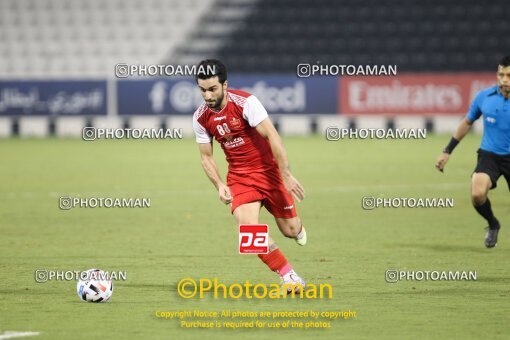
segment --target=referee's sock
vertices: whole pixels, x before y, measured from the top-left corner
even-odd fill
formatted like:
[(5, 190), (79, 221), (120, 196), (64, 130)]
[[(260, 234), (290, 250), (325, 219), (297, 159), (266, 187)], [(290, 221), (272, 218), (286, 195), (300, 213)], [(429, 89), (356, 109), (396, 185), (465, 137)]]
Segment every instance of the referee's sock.
[(491, 206), (490, 200), (487, 198), (485, 202), (481, 205), (474, 205), (474, 207), (479, 214), (488, 221), (490, 230), (491, 229), (499, 229), (500, 226), (498, 221), (495, 217), (492, 211)]

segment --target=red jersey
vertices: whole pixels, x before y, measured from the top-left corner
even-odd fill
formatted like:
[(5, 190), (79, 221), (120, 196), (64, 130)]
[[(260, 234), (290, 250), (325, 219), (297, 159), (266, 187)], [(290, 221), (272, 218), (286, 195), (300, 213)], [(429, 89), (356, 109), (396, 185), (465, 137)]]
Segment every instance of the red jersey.
[(255, 128), (258, 124), (268, 117), (267, 111), (256, 97), (246, 92), (238, 90), (226, 90), (227, 103), (223, 109), (217, 112), (211, 109), (204, 102), (195, 112), (193, 118), (193, 125), (197, 143), (210, 143), (213, 136), (220, 144), (225, 153), (229, 168), (229, 173), (244, 174), (278, 169), (276, 161), (273, 156), (268, 140), (262, 137)]

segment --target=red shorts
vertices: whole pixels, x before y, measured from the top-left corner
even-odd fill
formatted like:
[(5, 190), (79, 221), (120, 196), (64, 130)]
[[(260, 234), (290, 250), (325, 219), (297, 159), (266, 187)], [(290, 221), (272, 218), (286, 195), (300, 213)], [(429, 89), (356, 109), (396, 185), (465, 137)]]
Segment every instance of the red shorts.
[(280, 218), (292, 218), (297, 216), (293, 198), (288, 192), (285, 187), (279, 171), (273, 171), (258, 172), (243, 174), (228, 173), (227, 178), (227, 185), (233, 198), (231, 206), (231, 213), (240, 205), (256, 201), (261, 201), (263, 206), (275, 217)]

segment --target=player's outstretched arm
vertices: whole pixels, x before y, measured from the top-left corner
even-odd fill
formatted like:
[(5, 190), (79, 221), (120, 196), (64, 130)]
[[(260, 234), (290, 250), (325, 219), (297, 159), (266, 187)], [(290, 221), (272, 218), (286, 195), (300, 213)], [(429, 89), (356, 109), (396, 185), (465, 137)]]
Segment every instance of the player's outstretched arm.
[(457, 145), (464, 137), (468, 133), (472, 126), (473, 122), (469, 120), (466, 116), (461, 122), (458, 127), (454, 135), (451, 139), (449, 143), (444, 149), (441, 155), (438, 156), (435, 167), (440, 171), (443, 172), (445, 166), (449, 159), (450, 154), (452, 153), (454, 149)]
[(201, 163), (204, 171), (210, 180), (214, 185), (218, 191), (219, 197), (223, 203), (228, 204), (232, 202), (232, 197), (231, 197), (229, 188), (223, 183), (221, 179), (215, 162), (213, 156), (213, 148), (212, 143), (203, 143), (199, 144), (199, 148), (201, 159)]
[(305, 198), (304, 189), (296, 178), (291, 174), (288, 162), (287, 154), (280, 136), (269, 118), (266, 118), (256, 126), (257, 131), (265, 138), (269, 141), (273, 155), (277, 161), (285, 187), (293, 197), (299, 201), (301, 201)]

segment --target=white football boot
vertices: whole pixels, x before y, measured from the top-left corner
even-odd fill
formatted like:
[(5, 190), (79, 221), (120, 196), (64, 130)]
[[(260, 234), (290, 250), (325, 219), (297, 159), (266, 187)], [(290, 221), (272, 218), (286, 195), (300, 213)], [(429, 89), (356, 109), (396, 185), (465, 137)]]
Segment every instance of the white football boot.
[(295, 240), (298, 245), (302, 246), (306, 245), (307, 241), (307, 238), (306, 231), (304, 227), (303, 226), (300, 232), (296, 237)]
[(283, 295), (292, 293), (292, 290), (294, 290), (295, 294), (299, 294), (302, 290), (304, 290), (306, 284), (304, 280), (300, 277), (298, 276), (294, 270), (291, 270), (291, 271), (284, 275), (281, 279), (281, 283), (280, 283), (282, 294)]

